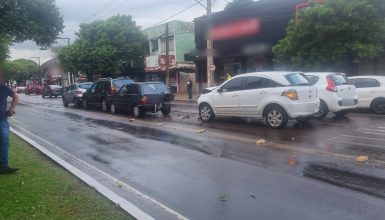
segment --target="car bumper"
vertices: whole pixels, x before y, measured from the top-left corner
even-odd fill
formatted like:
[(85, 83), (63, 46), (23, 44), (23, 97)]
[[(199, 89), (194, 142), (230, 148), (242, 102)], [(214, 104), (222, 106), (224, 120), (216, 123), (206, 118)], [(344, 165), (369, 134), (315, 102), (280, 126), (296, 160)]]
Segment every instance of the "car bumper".
[(331, 112), (338, 112), (343, 110), (354, 109), (356, 108), (358, 103), (358, 99), (357, 98), (353, 98), (349, 99), (350, 98), (346, 98), (344, 99), (340, 99), (336, 100), (331, 104), (328, 105), (330, 113)]
[(289, 118), (293, 119), (297, 119), (306, 117), (311, 116), (317, 113), (319, 109), (320, 104), (319, 99), (318, 101), (302, 103), (295, 103), (287, 104), (285, 107), (286, 110), (289, 117)]

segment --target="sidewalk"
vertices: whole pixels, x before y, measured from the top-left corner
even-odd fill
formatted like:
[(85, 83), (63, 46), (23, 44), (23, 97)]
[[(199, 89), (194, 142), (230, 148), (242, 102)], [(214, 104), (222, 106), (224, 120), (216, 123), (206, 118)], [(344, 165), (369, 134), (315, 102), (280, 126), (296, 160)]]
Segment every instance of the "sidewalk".
[(198, 93), (194, 93), (193, 95), (193, 99), (191, 100), (188, 99), (188, 94), (186, 93), (178, 93), (174, 94), (174, 101), (183, 102), (181, 101), (186, 102), (196, 103), (198, 98), (200, 94)]

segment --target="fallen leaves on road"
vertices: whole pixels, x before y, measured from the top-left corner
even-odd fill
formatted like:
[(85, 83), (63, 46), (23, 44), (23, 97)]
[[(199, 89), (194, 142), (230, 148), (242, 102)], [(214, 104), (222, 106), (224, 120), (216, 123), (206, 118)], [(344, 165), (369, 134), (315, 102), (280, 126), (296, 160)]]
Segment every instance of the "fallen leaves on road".
[(256, 196), (254, 195), (250, 195), (251, 198), (256, 199)]
[(256, 142), (257, 145), (264, 144), (266, 143), (266, 140), (264, 139), (257, 139)]
[(218, 199), (222, 202), (225, 202), (229, 200), (227, 196), (222, 196)]
[(364, 163), (368, 161), (369, 159), (369, 157), (367, 156), (358, 156), (357, 158), (356, 156), (356, 161), (362, 163)]
[(203, 133), (207, 131), (204, 129), (199, 129), (195, 131), (198, 133)]

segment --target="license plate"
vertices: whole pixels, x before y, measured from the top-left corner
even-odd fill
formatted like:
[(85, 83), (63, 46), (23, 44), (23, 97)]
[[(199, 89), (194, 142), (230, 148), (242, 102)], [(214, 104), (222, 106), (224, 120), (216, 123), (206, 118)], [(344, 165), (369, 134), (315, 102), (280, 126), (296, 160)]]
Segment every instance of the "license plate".
[(354, 99), (343, 99), (342, 102), (342, 106), (354, 106), (355, 104), (355, 103)]

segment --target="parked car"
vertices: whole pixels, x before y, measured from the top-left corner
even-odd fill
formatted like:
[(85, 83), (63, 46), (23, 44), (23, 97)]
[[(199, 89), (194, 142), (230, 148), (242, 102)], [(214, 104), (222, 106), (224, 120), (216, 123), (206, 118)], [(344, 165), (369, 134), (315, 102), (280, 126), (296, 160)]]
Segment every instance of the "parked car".
[(353, 77), (349, 77), (349, 83), (353, 84), (357, 88), (358, 102), (358, 108), (367, 108), (371, 109), (374, 113), (379, 114), (385, 114), (385, 76), (357, 76)]
[(349, 84), (344, 74), (340, 73), (330, 72), (310, 72), (305, 74), (311, 83), (316, 86), (320, 100), (320, 107), (318, 112), (313, 116), (317, 119), (321, 119), (325, 118), (328, 114), (330, 112), (334, 113), (337, 116), (344, 116), (351, 110), (357, 108), (358, 99), (355, 86)]
[(76, 83), (69, 86), (64, 89), (63, 95), (62, 97), (63, 101), (63, 105), (68, 108), (68, 104), (71, 103), (75, 104), (75, 106), (80, 107), (82, 103), (82, 99), (83, 95), (87, 90), (88, 89), (90, 89), (93, 84), (94, 83), (89, 82), (85, 83)]
[(295, 119), (299, 121), (309, 120), (314, 114), (318, 112), (320, 100), (317, 96), (317, 90), (307, 79), (301, 72), (255, 72), (236, 76), (225, 82), (220, 86), (212, 89), (198, 98), (199, 114), (202, 121), (211, 121), (217, 116), (228, 116), (251, 117), (263, 118), (269, 127), (274, 128), (281, 128), (285, 127), (289, 119)]
[(110, 102), (111, 106), (110, 108), (112, 113), (117, 113), (118, 111), (122, 111), (127, 110), (133, 113), (134, 117), (138, 118), (143, 116), (147, 112), (151, 112), (155, 113), (161, 111), (164, 115), (168, 115), (171, 111), (171, 106), (170, 102), (172, 99), (172, 94), (168, 87), (162, 82), (146, 82), (142, 83), (132, 83), (124, 86), (115, 94), (110, 97)]
[(17, 94), (24, 93), (25, 93), (26, 87), (22, 86), (18, 86), (17, 88), (16, 86), (16, 92)]
[(41, 86), (37, 84), (27, 84), (25, 88), (25, 94), (28, 95), (34, 94), (39, 95), (40, 95), (42, 90), (42, 86)]
[(90, 89), (89, 89), (83, 94), (82, 103), (83, 108), (86, 109), (90, 106), (94, 106), (99, 107), (104, 111), (107, 112), (110, 106), (110, 96), (114, 94), (118, 91), (119, 91), (122, 86), (125, 85), (133, 83), (134, 81), (128, 78), (124, 77), (121, 77), (116, 79), (108, 78), (104, 78), (99, 80), (92, 85)]
[(41, 93), (42, 94), (42, 98), (46, 98), (44, 97), (49, 96), (50, 98), (54, 97), (57, 98), (58, 96), (62, 96), (63, 92), (63, 88), (61, 86), (57, 85), (48, 85), (46, 86), (45, 86)]

